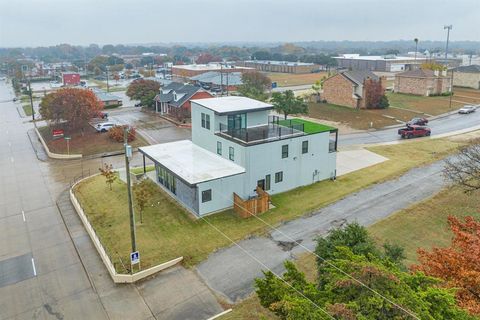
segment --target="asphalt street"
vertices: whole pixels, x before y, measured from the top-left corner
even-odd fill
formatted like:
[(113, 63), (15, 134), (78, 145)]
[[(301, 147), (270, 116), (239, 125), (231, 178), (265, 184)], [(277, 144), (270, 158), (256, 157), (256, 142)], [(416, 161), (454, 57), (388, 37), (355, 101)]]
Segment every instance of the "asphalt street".
[(356, 221), (361, 224), (367, 226), (388, 216), (393, 213), (414, 203), (425, 199), (438, 192), (445, 184), (442, 173), (443, 160), (426, 167), (413, 169), (395, 180), (384, 182), (350, 195), (335, 203), (315, 212), (311, 215), (288, 222), (274, 229), (270, 228), (271, 232), (265, 237), (254, 237), (238, 242), (239, 246), (232, 246), (218, 251), (214, 253), (197, 267), (198, 273), (208, 285), (212, 289), (230, 303), (234, 303), (246, 297), (253, 292), (254, 279), (262, 276), (262, 270), (269, 269), (278, 274), (282, 274), (284, 270), (283, 261), (287, 259), (293, 259), (300, 253), (314, 250), (316, 237), (324, 235), (333, 227), (339, 227), (346, 223)]

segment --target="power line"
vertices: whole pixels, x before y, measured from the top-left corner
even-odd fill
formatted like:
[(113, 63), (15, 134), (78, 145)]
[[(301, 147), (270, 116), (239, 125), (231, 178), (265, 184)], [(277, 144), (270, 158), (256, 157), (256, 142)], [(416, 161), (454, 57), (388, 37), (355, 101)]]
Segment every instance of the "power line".
[[(414, 318), (414, 319), (421, 320), (420, 318), (411, 311), (405, 308), (388, 298), (383, 295), (376, 290), (370, 287), (361, 281), (336, 266), (331, 262), (315, 253), (315, 252), (309, 249), (299, 242), (291, 237), (272, 225), (256, 215), (246, 208), (242, 206), (240, 206), (252, 216), (259, 220), (272, 229), (278, 232), (293, 242), (300, 247), (304, 249), (318, 258), (341, 273), (359, 284), (391, 304), (402, 311)], [(227, 199), (224, 195), (220, 195), (226, 199)]]
[(317, 308), (325, 314), (331, 319), (335, 320), (335, 318), (331, 315), (324, 309), (297, 289), (295, 288), (285, 280), (277, 274), (262, 262), (237, 243), (237, 242), (229, 237), (223, 232), (203, 217), (200, 218), (204, 221), (214, 229), (235, 245), (239, 248), (245, 253), (258, 263), (264, 268), (268, 270), (275, 276), (300, 295), (304, 298), (308, 300), (311, 304)]

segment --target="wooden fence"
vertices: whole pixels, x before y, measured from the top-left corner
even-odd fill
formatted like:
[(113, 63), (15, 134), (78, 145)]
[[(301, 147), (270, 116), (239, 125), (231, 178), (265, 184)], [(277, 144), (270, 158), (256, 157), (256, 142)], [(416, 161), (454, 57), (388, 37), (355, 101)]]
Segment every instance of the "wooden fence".
[(268, 211), (269, 207), (270, 199), (270, 195), (258, 186), (256, 189), (257, 196), (254, 198), (248, 200), (244, 200), (234, 192), (234, 210), (239, 216), (243, 218), (247, 218), (253, 215), (257, 215), (262, 213)]

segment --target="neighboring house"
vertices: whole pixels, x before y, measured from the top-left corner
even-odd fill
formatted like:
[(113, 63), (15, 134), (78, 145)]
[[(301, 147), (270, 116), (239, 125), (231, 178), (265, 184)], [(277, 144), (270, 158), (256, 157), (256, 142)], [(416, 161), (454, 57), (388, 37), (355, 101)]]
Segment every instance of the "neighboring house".
[(257, 195), (258, 186), (269, 194), (275, 194), (336, 176), (336, 152), (338, 132), (335, 128), (318, 124), (310, 123), (308, 128), (301, 123), (290, 120), (280, 120), (279, 117), (269, 115), (274, 107), (270, 104), (244, 97), (229, 96), (225, 97), (196, 100), (192, 100), (192, 141), (186, 140), (143, 147), (139, 148), (140, 152), (154, 162), (156, 167), (155, 181), (181, 204), (196, 216), (201, 216), (229, 208), (242, 199), (251, 199)]
[(447, 76), (446, 71), (436, 71), (425, 69), (417, 69), (396, 74), (394, 84), (394, 92), (401, 93), (425, 96), (436, 95), (451, 92), (451, 78)]
[(470, 65), (468, 66), (462, 66), (454, 68), (449, 70), (450, 77), (453, 70), (453, 84), (454, 86), (471, 88), (476, 89), (480, 89), (480, 65)]
[(379, 81), (382, 86), (382, 90), (385, 91), (385, 78), (376, 76), (375, 74), (370, 71), (365, 71), (356, 70), (352, 71), (344, 71), (324, 80), (323, 85), (323, 92), (320, 97), (328, 103), (355, 108), (366, 108), (365, 101), (366, 92), (365, 81), (368, 80)]
[(168, 114), (180, 119), (189, 118), (190, 116), (191, 105), (190, 100), (195, 99), (211, 98), (213, 96), (201, 88), (189, 84), (185, 84), (176, 82), (173, 82), (161, 88), (159, 94), (154, 98), (156, 106), (156, 112), (160, 112), (162, 114)]
[(62, 80), (63, 86), (76, 86), (80, 85), (80, 74), (78, 73), (69, 72), (65, 72), (63, 73), (62, 74)]
[(203, 86), (207, 85), (211, 88), (217, 88), (222, 89), (222, 87), (224, 91), (236, 91), (238, 87), (243, 84), (242, 79), (242, 73), (238, 72), (227, 73), (215, 72), (208, 72), (189, 78), (193, 83), (199, 86)]
[(95, 93), (96, 97), (104, 103), (104, 107), (113, 107), (122, 106), (123, 103), (121, 98), (117, 96), (97, 88), (91, 88), (91, 90)]

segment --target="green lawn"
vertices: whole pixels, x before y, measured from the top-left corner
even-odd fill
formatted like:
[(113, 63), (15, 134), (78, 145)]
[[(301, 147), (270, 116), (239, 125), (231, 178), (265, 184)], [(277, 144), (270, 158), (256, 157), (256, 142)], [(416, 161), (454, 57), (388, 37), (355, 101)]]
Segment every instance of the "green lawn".
[(32, 116), (32, 110), (31, 105), (26, 104), (22, 106), (24, 112), (26, 116)]
[(417, 262), (417, 256), (416, 251), (420, 247), (429, 249), (434, 246), (444, 247), (450, 244), (452, 233), (448, 230), (447, 216), (452, 215), (462, 217), (468, 215), (472, 215), (480, 220), (480, 192), (478, 191), (468, 195), (458, 188), (452, 187), (444, 190), (427, 200), (415, 204), (371, 226), (369, 230), (378, 240), (381, 243), (388, 241), (396, 243), (404, 247), (407, 258), (405, 263), (410, 264)]
[(456, 97), (452, 98), (452, 105), (451, 109), (449, 103), (450, 97), (446, 96), (433, 96), (429, 97), (412, 95), (407, 94), (393, 93), (389, 92), (387, 95), (390, 105), (399, 108), (418, 111), (419, 112), (423, 112), (429, 115), (437, 115), (452, 111), (459, 108), (464, 104), (456, 101)]
[[(130, 172), (134, 174), (142, 174), (144, 170), (143, 171), (143, 167), (138, 167), (134, 168), (131, 168)], [(154, 171), (155, 170), (155, 166), (153, 165), (149, 165), (151, 166), (146, 166), (146, 172)]]
[[(302, 216), (372, 184), (396, 177), (411, 168), (437, 160), (455, 151), (460, 143), (438, 138), (437, 140), (412, 141), (398, 145), (372, 147), (371, 150), (389, 158), (391, 160), (338, 178), (336, 182), (324, 181), (272, 196), (272, 202), (277, 207), (262, 215), (263, 219), (274, 225)], [(142, 255), (142, 267), (145, 268), (183, 255), (187, 266), (196, 264), (205, 259), (209, 254), (218, 249), (230, 245), (229, 241), (221, 235), (204, 221), (195, 219), (153, 183), (150, 186), (153, 195), (144, 213), (144, 223), (138, 225), (137, 233), (139, 249)], [(75, 192), (103, 243), (114, 258), (118, 272), (126, 272), (128, 268), (128, 257), (130, 246), (126, 187), (124, 182), (116, 181), (111, 192), (101, 175), (84, 181), (77, 186)], [(253, 234), (263, 234), (268, 228), (258, 219), (241, 219), (231, 209), (220, 213), (206, 217), (206, 219), (234, 240), (240, 240)], [(127, 266), (123, 267), (120, 260)]]
[(305, 133), (311, 134), (329, 131), (334, 130), (336, 130), (336, 128), (318, 123), (313, 122), (302, 119), (296, 118), (291, 118), (293, 119), (281, 120), (280, 119), (279, 124), (285, 126), (295, 125), (299, 125), (303, 124)]

